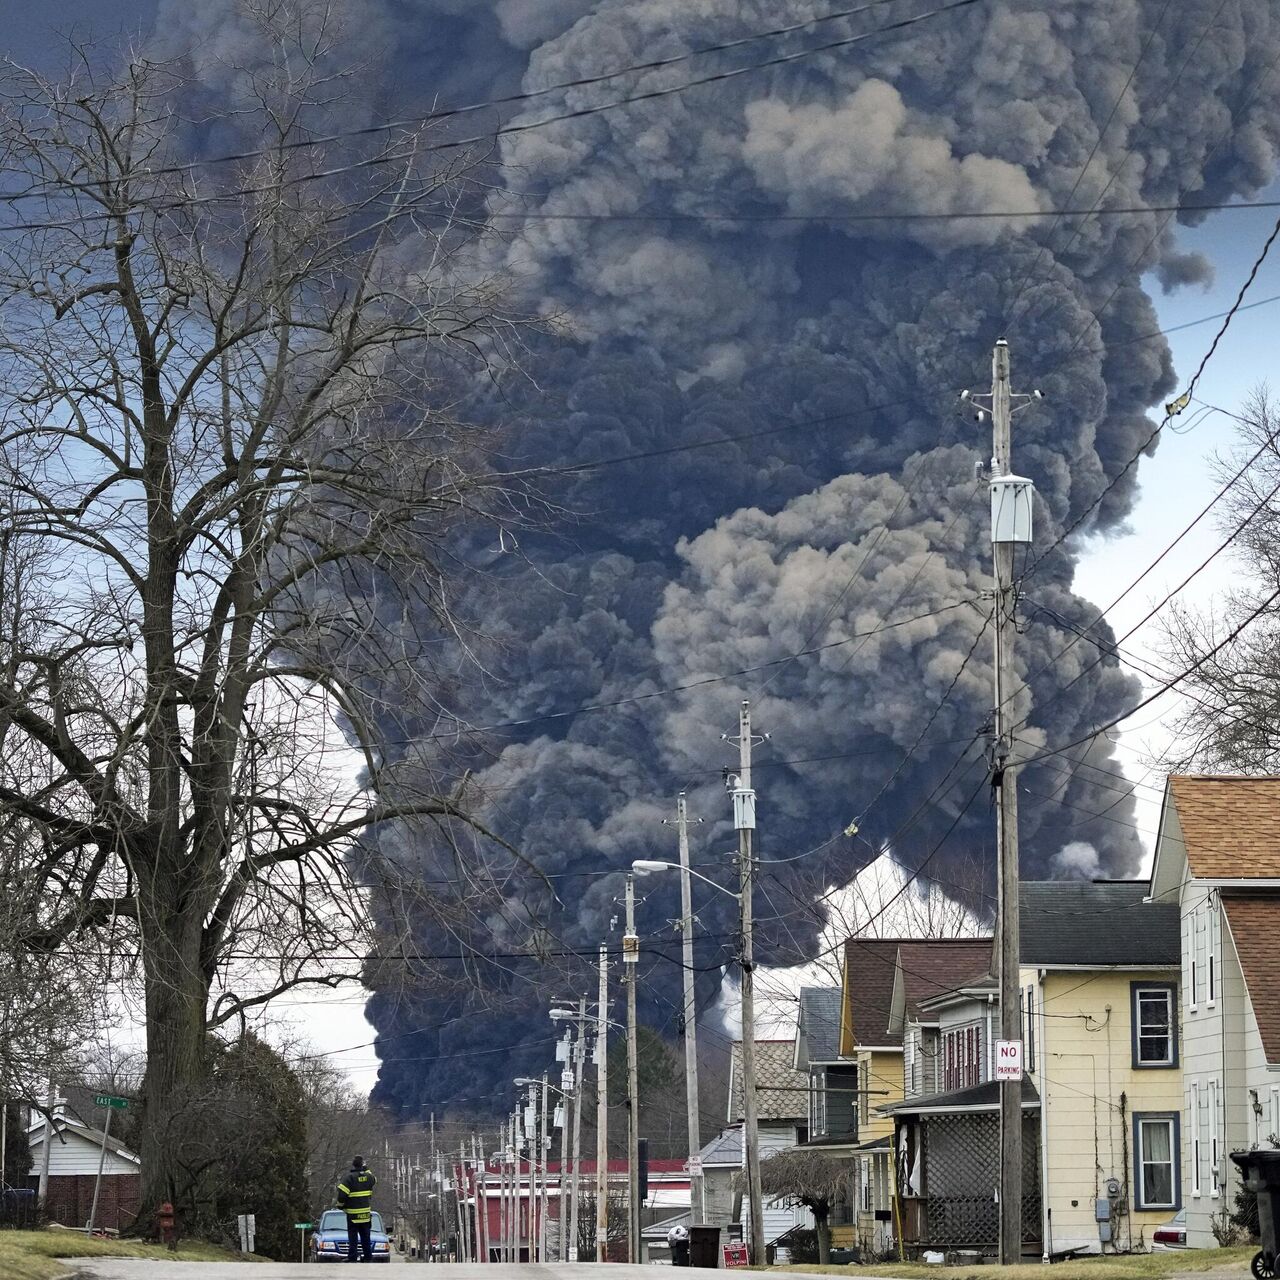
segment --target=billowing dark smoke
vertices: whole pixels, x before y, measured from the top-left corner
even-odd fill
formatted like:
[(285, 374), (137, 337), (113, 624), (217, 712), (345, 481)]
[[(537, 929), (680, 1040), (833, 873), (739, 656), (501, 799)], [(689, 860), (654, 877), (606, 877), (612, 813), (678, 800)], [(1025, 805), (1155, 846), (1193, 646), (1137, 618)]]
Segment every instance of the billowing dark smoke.
[[(989, 852), (992, 821), (978, 763), (950, 770), (987, 719), (991, 687), (990, 638), (974, 641), (988, 607), (988, 513), (972, 464), (989, 453), (989, 429), (958, 412), (956, 391), (987, 380), (993, 339), (1010, 338), (1017, 386), (1047, 397), (1015, 420), (1016, 468), (1038, 484), (1037, 543), (1041, 551), (1104, 496), (1084, 527), (1105, 533), (1131, 509), (1138, 471), (1120, 472), (1152, 430), (1147, 411), (1176, 388), (1144, 280), (1176, 287), (1206, 275), (1158, 216), (858, 221), (848, 215), (888, 211), (956, 213), (1221, 200), (1268, 183), (1276, 150), (1280, 5), (1273, 0), (1116, 0), (1105, 6), (1021, 0), (981, 4), (831, 53), (504, 140), (507, 227), (507, 258), (540, 308), (565, 315), (576, 337), (534, 354), (536, 386), (515, 384), (474, 411), (513, 421), (517, 462), (557, 467), (732, 435), (757, 437), (569, 475), (555, 493), (577, 519), (511, 554), (470, 601), (495, 643), (495, 678), (471, 690), (458, 712), (473, 725), (535, 720), (485, 737), (475, 782), (492, 797), (484, 815), (555, 880), (559, 901), (521, 876), (468, 939), (502, 953), (525, 947), (535, 918), (555, 945), (589, 951), (608, 933), (622, 877), (595, 872), (674, 852), (673, 833), (659, 824), (681, 788), (708, 822), (695, 835), (699, 862), (721, 865), (732, 835), (718, 774), (742, 696), (773, 740), (758, 753), (763, 942), (789, 961), (817, 932), (796, 903), (816, 883), (843, 883), (891, 836), (899, 858), (945, 877), (954, 855)], [(371, 115), (425, 85), (457, 103), (567, 80), (823, 14), (831, 0), (364, 0), (352, 6), (362, 47), (386, 73), (369, 87)], [(462, 992), (409, 1005), (375, 997), (370, 1010), (384, 1036), (379, 1098), (405, 1111), (489, 1094), (516, 1071), (547, 1064), (545, 999), (517, 970), (500, 1017)], [(1025, 579), (1019, 664), (1031, 684), (1025, 742), (1063, 745), (1126, 707), (1138, 686), (1111, 658), (1060, 693), (1100, 652), (1087, 641), (1051, 662), (1094, 611), (1071, 591), (1073, 556), (1059, 548)], [(1140, 851), (1110, 745), (1028, 770), (1022, 812), (1025, 867), (1048, 873), (1065, 845), (1109, 875), (1135, 871)], [(573, 109), (892, 21), (928, 6), (907, 0), (814, 32), (565, 95)], [(715, 900), (700, 902), (708, 997), (727, 953), (727, 917)], [(654, 1022), (670, 1027), (677, 970), (655, 962), (644, 987)], [(675, 899), (665, 883), (644, 904), (641, 933), (663, 931)], [(234, 39), (232, 23), (174, 2), (172, 18)], [(689, 691), (562, 718), (536, 718), (685, 685)], [(823, 652), (718, 683), (698, 683), (817, 645)], [(445, 854), (418, 848), (426, 875), (453, 873)], [(456, 938), (429, 931), (421, 946), (456, 950)], [(554, 98), (528, 108), (526, 120), (560, 109)], [(513, 1055), (468, 1056), (506, 1042)], [(856, 817), (860, 834), (830, 840)]]

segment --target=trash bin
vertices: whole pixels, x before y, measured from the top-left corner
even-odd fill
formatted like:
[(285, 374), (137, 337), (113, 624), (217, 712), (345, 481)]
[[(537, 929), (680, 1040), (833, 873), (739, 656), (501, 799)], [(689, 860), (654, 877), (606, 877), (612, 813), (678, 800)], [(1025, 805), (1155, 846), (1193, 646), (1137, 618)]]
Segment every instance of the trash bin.
[(1276, 1273), (1277, 1244), (1280, 1239), (1280, 1149), (1231, 1152), (1231, 1159), (1240, 1169), (1244, 1187), (1257, 1195), (1261, 1250), (1252, 1260), (1251, 1268), (1256, 1280), (1272, 1280)]
[(690, 1227), (690, 1266), (701, 1268), (718, 1268), (720, 1264), (720, 1227), (715, 1225), (699, 1224)]

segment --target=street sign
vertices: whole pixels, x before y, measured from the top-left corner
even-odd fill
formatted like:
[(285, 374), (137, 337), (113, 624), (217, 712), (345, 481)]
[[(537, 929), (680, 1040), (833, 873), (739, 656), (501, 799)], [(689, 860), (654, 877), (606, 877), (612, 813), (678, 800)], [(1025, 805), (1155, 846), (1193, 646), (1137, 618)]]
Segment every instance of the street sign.
[(703, 1172), (702, 1160), (700, 1156), (693, 1156), (684, 1162), (683, 1170), (693, 1176), (701, 1176)]
[(996, 1054), (995, 1077), (997, 1081), (1021, 1081), (1023, 1077), (1023, 1042), (1019, 1040), (996, 1040)]
[(728, 1244), (723, 1246), (723, 1259), (725, 1268), (744, 1268), (749, 1266), (748, 1246), (744, 1243)]
[(303, 1230), (311, 1229), (315, 1225), (311, 1222), (299, 1222), (294, 1224), (294, 1229)]
[(127, 1109), (129, 1105), (128, 1100), (122, 1097), (107, 1095), (95, 1095), (94, 1100), (95, 1106), (103, 1108), (122, 1109)]

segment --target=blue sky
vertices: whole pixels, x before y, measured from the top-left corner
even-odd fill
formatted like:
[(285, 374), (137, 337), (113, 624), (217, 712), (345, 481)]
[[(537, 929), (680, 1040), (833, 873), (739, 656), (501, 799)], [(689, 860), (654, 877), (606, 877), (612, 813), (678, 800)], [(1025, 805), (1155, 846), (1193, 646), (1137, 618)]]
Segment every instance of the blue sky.
[[(1187, 430), (1194, 417), (1194, 404), (1166, 431), (1154, 458), (1142, 460), (1139, 476), (1141, 491), (1124, 535), (1095, 540), (1080, 561), (1075, 585), (1086, 598), (1104, 607), (1169, 545), (1221, 487), (1212, 470), (1213, 456), (1233, 447), (1234, 424), (1222, 414), (1209, 414)], [(1202, 252), (1215, 266), (1215, 279), (1208, 290), (1192, 287), (1164, 297), (1150, 281), (1162, 328), (1173, 328), (1229, 308), (1277, 220), (1280, 209), (1247, 209), (1213, 214), (1202, 226), (1181, 231), (1182, 247)], [(1196, 398), (1234, 412), (1261, 381), (1280, 387), (1274, 372), (1279, 301), (1238, 313), (1198, 385)], [(1141, 782), (1137, 823), (1148, 849), (1158, 816), (1159, 795), (1147, 787), (1163, 780), (1146, 769), (1146, 758), (1168, 741), (1167, 718), (1176, 705), (1175, 697), (1165, 696), (1124, 723), (1121, 739), (1126, 770), (1132, 781)], [(1121, 636), (1207, 557), (1223, 537), (1209, 518), (1189, 534), (1133, 594), (1108, 615)], [(1212, 340), (1220, 319), (1169, 334), (1181, 393)], [(1192, 581), (1177, 599), (1204, 609), (1240, 570), (1226, 553)], [(1264, 264), (1245, 299), (1246, 305), (1280, 294), (1280, 251), (1278, 247)], [(1158, 657), (1159, 617), (1140, 629), (1123, 647), (1138, 655)], [(1280, 199), (1280, 182), (1258, 198)]]

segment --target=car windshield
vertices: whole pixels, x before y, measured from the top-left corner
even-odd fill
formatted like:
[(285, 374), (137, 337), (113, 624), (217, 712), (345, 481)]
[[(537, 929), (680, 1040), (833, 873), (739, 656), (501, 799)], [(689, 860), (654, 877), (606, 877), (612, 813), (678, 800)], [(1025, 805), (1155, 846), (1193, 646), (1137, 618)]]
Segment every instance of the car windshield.
[[(325, 1211), (321, 1219), (319, 1229), (323, 1231), (345, 1231), (346, 1225), (346, 1217), (344, 1212), (340, 1210)], [(379, 1212), (373, 1211), (371, 1215), (371, 1228), (373, 1232), (383, 1233), (383, 1223)]]

